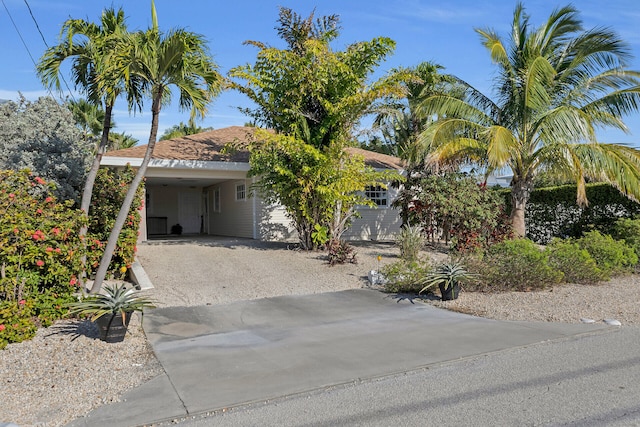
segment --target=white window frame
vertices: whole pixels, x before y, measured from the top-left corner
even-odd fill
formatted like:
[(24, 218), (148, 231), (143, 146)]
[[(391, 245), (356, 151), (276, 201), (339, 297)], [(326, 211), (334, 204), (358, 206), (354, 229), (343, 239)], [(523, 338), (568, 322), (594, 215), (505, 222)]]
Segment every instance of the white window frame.
[(220, 213), (221, 211), (221, 194), (220, 187), (218, 187), (213, 190), (212, 205), (213, 209), (211, 210), (216, 213)]
[(388, 190), (379, 185), (375, 186), (366, 186), (364, 193), (365, 197), (371, 201), (379, 208), (389, 208), (389, 203)]
[(246, 196), (246, 183), (244, 182), (240, 182), (242, 183), (237, 183), (235, 186), (235, 200), (238, 201), (245, 201), (247, 197)]

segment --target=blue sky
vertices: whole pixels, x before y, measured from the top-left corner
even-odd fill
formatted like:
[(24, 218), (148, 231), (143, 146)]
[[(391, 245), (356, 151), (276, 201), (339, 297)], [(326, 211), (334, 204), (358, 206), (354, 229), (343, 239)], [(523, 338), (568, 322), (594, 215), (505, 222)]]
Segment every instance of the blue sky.
[[(257, 49), (241, 43), (246, 40), (257, 40), (281, 47), (275, 31), (279, 5), (289, 7), (305, 17), (315, 8), (317, 15), (339, 14), (342, 22), (341, 37), (335, 42), (335, 48), (340, 49), (353, 42), (384, 36), (397, 41), (396, 51), (380, 68), (380, 74), (396, 66), (411, 66), (426, 60), (441, 64), (447, 72), (457, 75), (488, 95), (496, 70), (473, 28), (492, 28), (507, 38), (516, 1), (490, 0), (454, 0), (448, 1), (420, 0), (232, 0), (156, 0), (159, 23), (162, 29), (181, 27), (205, 35), (215, 60), (223, 73), (240, 64), (253, 63)], [(70, 17), (98, 21), (103, 8), (122, 5), (128, 18), (129, 29), (146, 29), (150, 24), (150, 1), (46, 0), (2, 0), (0, 7), (0, 56), (3, 60), (0, 69), (0, 99), (16, 99), (19, 90), (30, 100), (47, 93), (34, 72), (34, 66), (8, 14), (8, 10), (34, 59), (38, 60), (46, 48), (27, 7), (28, 3), (48, 45), (56, 44), (61, 24)], [(573, 4), (580, 12), (585, 28), (600, 26), (612, 27), (630, 46), (635, 57), (629, 68), (640, 71), (640, 3), (636, 0), (574, 0)], [(218, 128), (243, 124), (249, 120), (238, 111), (236, 107), (249, 105), (248, 99), (238, 93), (225, 92), (211, 105), (208, 116), (200, 125)], [(130, 116), (123, 101), (116, 105), (115, 118), (117, 130), (127, 132), (146, 144), (150, 125), (150, 113), (146, 111)], [(625, 143), (640, 148), (640, 114), (625, 118), (632, 135), (616, 131), (603, 131), (598, 134), (603, 142)], [(523, 2), (534, 26), (544, 22), (554, 8), (570, 3), (545, 0), (531, 0)], [(160, 118), (160, 132), (174, 124), (188, 119), (188, 112), (180, 112), (175, 104), (164, 108)]]

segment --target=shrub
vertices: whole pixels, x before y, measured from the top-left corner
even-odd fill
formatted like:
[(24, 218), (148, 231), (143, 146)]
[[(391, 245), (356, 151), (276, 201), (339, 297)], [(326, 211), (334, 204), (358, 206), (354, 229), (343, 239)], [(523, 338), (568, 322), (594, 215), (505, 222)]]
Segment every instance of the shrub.
[(348, 242), (340, 240), (333, 239), (328, 242), (327, 246), (328, 254), (328, 261), (331, 266), (333, 266), (336, 264), (343, 264), (347, 262), (357, 264), (356, 253), (354, 249)]
[(503, 199), (499, 193), (483, 185), (478, 185), (474, 177), (463, 174), (450, 173), (443, 175), (432, 175), (409, 179), (393, 205), (402, 209), (401, 215), (404, 223), (418, 225), (433, 239), (440, 238), (451, 243), (453, 248), (461, 253), (479, 248), (483, 248), (509, 237), (510, 229), (505, 212)]
[(632, 247), (635, 251), (636, 255), (640, 257), (640, 219), (621, 218), (616, 221), (613, 226), (611, 232), (611, 236), (616, 240), (624, 240), (626, 244)]
[[(94, 187), (92, 202), (89, 214), (89, 230), (87, 236), (87, 266), (90, 276), (98, 268), (104, 249), (129, 186), (135, 175), (135, 171), (128, 166), (123, 170), (114, 170), (106, 168), (101, 168), (98, 173)], [(141, 184), (132, 204), (127, 219), (120, 234), (108, 271), (108, 275), (114, 277), (120, 277), (131, 265), (134, 259), (140, 221), (140, 212), (143, 207), (143, 200), (144, 188)]]
[(469, 269), (478, 274), (479, 287), (494, 290), (510, 290), (525, 291), (542, 289), (561, 282), (563, 277), (562, 272), (554, 270), (548, 263), (547, 254), (534, 243), (527, 239), (517, 239), (504, 241), (491, 246), (485, 255), (478, 257), (475, 262), (467, 262)]
[(605, 235), (595, 230), (586, 233), (580, 238), (575, 241), (579, 247), (588, 251), (591, 256), (595, 261), (597, 266), (607, 275), (616, 275), (625, 273), (632, 267), (638, 263), (638, 257), (633, 248), (627, 245), (623, 240), (619, 241), (614, 240), (612, 236)]
[(404, 225), (402, 228), (396, 239), (396, 244), (400, 250), (400, 257), (407, 262), (413, 262), (417, 260), (420, 252), (424, 245), (425, 239), (420, 226), (416, 226)]
[(385, 291), (392, 293), (413, 293), (418, 294), (423, 287), (426, 279), (432, 268), (428, 263), (415, 260), (411, 261), (400, 260), (382, 267), (381, 272), (386, 281), (385, 286)]
[(604, 280), (608, 280), (606, 273), (599, 269), (596, 263), (587, 250), (583, 249), (575, 242), (570, 240), (554, 239), (546, 248), (550, 266), (560, 271), (564, 274), (564, 281), (568, 283), (589, 284), (594, 284)]
[(0, 346), (32, 337), (38, 325), (48, 325), (66, 312), (63, 304), (76, 289), (78, 275), (81, 269), (82, 247), (77, 233), (84, 222), (84, 217), (80, 211), (72, 209), (72, 201), (58, 203), (52, 195), (53, 186), (26, 170), (21, 172), (9, 171), (0, 171), (0, 326)]

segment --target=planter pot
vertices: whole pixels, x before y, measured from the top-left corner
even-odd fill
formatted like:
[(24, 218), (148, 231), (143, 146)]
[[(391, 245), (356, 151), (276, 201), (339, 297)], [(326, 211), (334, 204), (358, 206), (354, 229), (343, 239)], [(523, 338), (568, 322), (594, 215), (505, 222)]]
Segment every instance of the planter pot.
[(100, 339), (106, 342), (111, 343), (122, 342), (126, 334), (129, 322), (133, 313), (134, 312), (127, 312), (124, 323), (122, 313), (104, 315), (97, 319), (95, 322), (99, 329), (100, 333)]
[(454, 300), (458, 298), (459, 292), (459, 286), (456, 282), (455, 284), (447, 289), (445, 289), (445, 285), (444, 284), (440, 284), (439, 286), (442, 298), (441, 297), (442, 301)]

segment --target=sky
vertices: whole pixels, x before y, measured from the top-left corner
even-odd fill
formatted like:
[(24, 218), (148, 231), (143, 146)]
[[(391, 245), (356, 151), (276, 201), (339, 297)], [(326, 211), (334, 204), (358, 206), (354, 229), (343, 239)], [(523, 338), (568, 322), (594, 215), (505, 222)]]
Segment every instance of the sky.
[[(333, 44), (334, 49), (343, 49), (350, 44), (380, 36), (388, 37), (396, 41), (396, 50), (378, 69), (376, 77), (395, 67), (416, 65), (423, 61), (432, 61), (444, 67), (444, 72), (456, 75), (489, 96), (497, 70), (474, 29), (492, 28), (507, 40), (516, 2), (501, 0), (276, 0), (155, 0), (160, 29), (182, 28), (201, 34), (207, 39), (210, 51), (221, 72), (225, 74), (233, 67), (255, 62), (257, 48), (242, 44), (247, 40), (257, 40), (276, 47), (285, 47), (275, 32), (279, 6), (289, 7), (305, 18), (315, 9), (316, 16), (338, 14), (341, 19), (341, 35)], [(0, 0), (0, 99), (17, 99), (19, 91), (28, 99), (34, 100), (48, 94), (35, 73), (35, 64), (48, 46), (56, 45), (63, 22), (70, 17), (98, 22), (103, 9), (111, 6), (124, 8), (130, 30), (147, 29), (151, 23), (150, 0)], [(640, 2), (636, 0), (573, 0), (572, 4), (579, 10), (585, 28), (608, 27), (614, 30), (629, 44), (634, 58), (628, 68), (640, 71)], [(223, 93), (213, 102), (200, 126), (218, 128), (244, 124), (250, 120), (237, 109), (252, 105), (244, 95), (229, 91)], [(124, 101), (119, 101), (114, 109), (115, 130), (129, 134), (146, 144), (150, 128), (150, 103), (146, 103), (144, 112), (130, 115)], [(625, 117), (631, 135), (615, 130), (598, 131), (598, 137), (602, 142), (623, 143), (640, 149), (640, 114)], [(528, 0), (523, 2), (534, 28), (544, 22), (555, 8), (567, 5), (570, 1)], [(176, 95), (172, 105), (164, 107), (160, 117), (159, 134), (170, 126), (189, 119), (189, 111), (179, 112)], [(69, 82), (71, 76), (63, 74)]]

